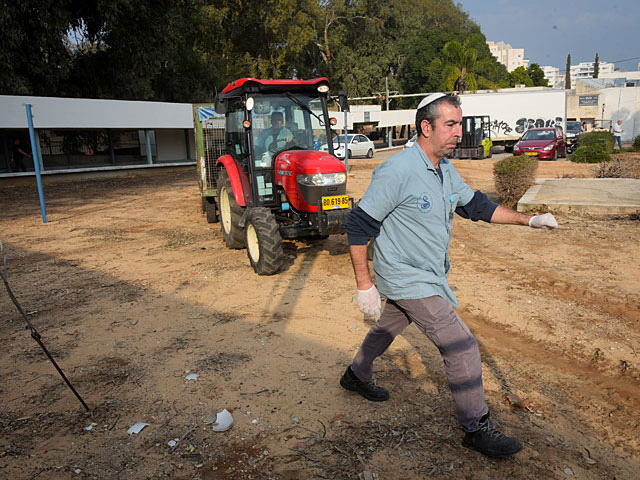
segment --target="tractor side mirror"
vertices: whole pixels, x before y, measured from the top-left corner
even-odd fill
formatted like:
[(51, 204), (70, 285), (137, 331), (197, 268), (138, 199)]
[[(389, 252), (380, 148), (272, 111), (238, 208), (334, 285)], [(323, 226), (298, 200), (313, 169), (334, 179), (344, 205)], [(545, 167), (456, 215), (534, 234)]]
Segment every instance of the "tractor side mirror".
[(221, 100), (217, 95), (215, 98), (214, 105), (215, 111), (220, 114), (226, 114), (227, 110), (227, 100)]

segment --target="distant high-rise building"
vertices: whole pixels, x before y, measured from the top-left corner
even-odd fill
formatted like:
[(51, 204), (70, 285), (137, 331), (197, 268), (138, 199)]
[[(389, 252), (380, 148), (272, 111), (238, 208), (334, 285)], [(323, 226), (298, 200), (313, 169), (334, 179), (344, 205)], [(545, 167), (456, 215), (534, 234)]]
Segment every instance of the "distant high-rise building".
[[(575, 88), (577, 79), (589, 78), (593, 78), (594, 72), (594, 68), (595, 62), (583, 62), (571, 66), (571, 88), (574, 89)], [(603, 62), (599, 62), (599, 75), (604, 74), (609, 74), (613, 73), (615, 67), (613, 63)]]
[(497, 59), (501, 63), (506, 67), (509, 72), (511, 72), (521, 66), (525, 66), (525, 61), (528, 62), (524, 57), (524, 49), (515, 49), (511, 47), (511, 45), (501, 41), (497, 42), (487, 41), (490, 51)]

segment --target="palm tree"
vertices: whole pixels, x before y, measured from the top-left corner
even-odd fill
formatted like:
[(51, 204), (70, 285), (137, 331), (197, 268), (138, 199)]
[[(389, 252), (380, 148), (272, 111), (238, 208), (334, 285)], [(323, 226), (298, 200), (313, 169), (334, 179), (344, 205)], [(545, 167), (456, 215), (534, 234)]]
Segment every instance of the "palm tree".
[(478, 52), (475, 48), (471, 47), (468, 41), (461, 45), (457, 40), (453, 40), (446, 43), (442, 51), (442, 55), (439, 59), (443, 68), (443, 87), (448, 91), (456, 90), (461, 94), (468, 90), (477, 90), (478, 86), (478, 77), (474, 70), (476, 69)]

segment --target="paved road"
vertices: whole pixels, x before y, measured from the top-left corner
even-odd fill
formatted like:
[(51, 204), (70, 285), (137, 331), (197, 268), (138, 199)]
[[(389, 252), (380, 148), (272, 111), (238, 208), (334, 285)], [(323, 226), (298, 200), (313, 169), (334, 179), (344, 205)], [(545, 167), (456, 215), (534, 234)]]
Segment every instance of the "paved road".
[[(391, 149), (384, 149), (376, 150), (374, 158), (377, 160), (381, 160), (384, 161), (402, 150), (402, 147), (395, 147)], [(498, 152), (494, 152), (491, 159), (476, 160), (474, 161), (483, 162), (491, 162), (503, 159), (511, 155), (511, 154), (503, 152), (500, 148)], [(360, 160), (360, 157), (357, 157), (353, 160), (357, 161)]]

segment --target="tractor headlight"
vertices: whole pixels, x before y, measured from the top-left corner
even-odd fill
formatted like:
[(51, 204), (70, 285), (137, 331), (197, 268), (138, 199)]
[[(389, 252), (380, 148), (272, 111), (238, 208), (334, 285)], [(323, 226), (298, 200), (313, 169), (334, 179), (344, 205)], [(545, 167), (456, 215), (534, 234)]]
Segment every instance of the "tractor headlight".
[(346, 173), (327, 173), (325, 174), (301, 174), (296, 176), (297, 182), (303, 185), (314, 186), (320, 186), (337, 185), (342, 184), (346, 182)]

